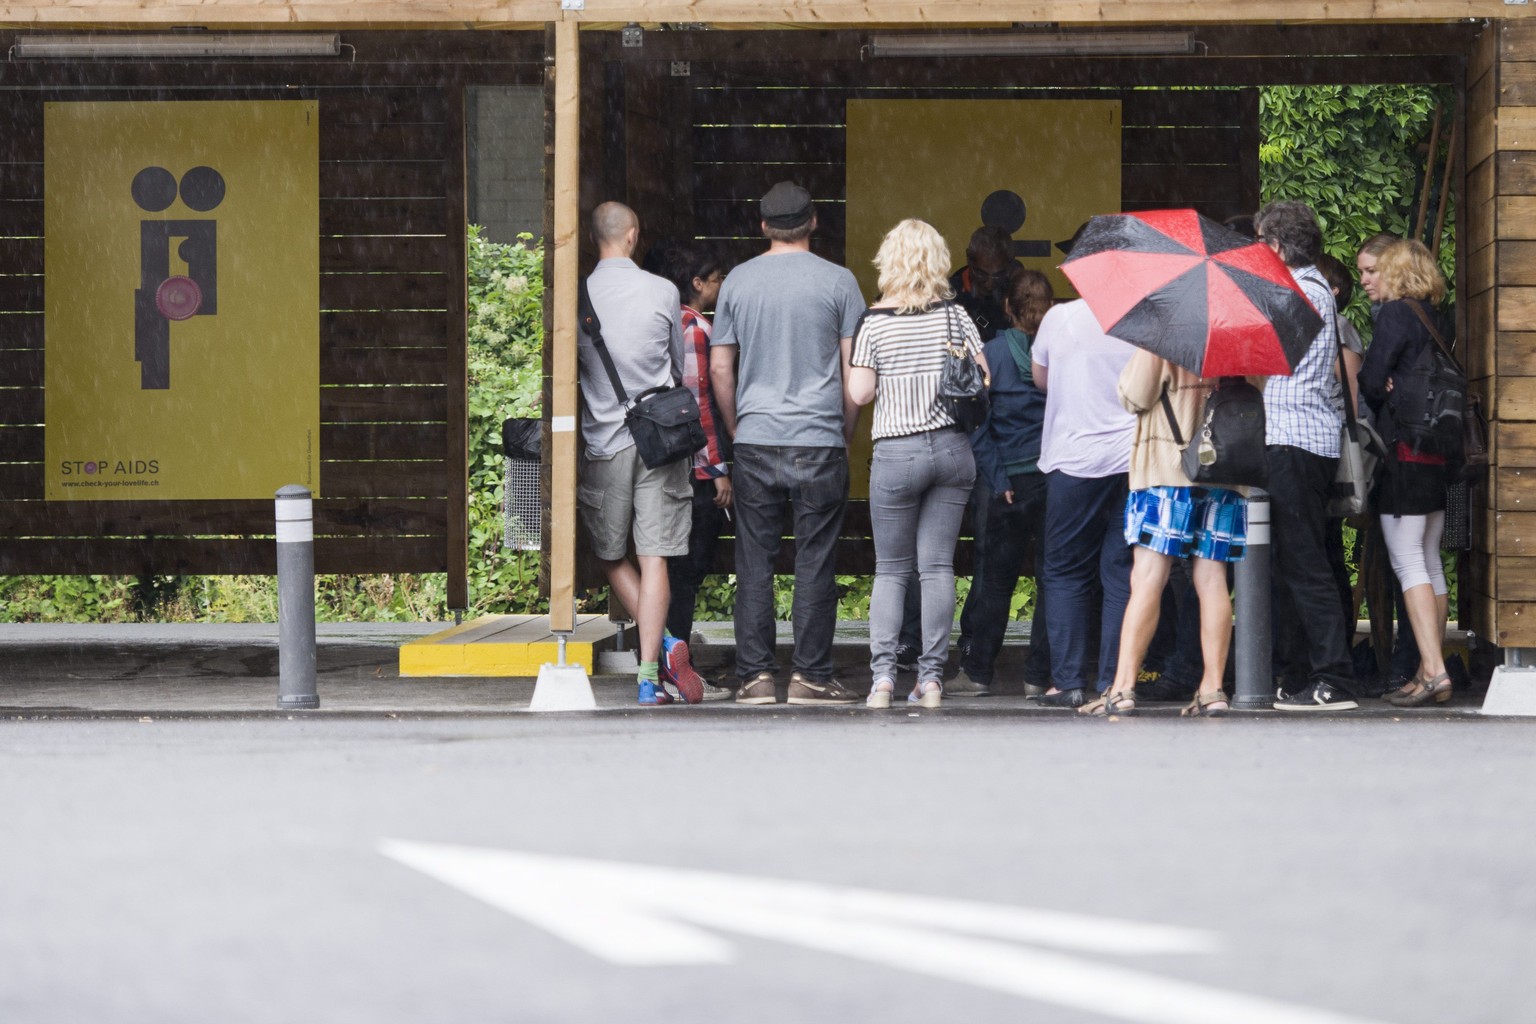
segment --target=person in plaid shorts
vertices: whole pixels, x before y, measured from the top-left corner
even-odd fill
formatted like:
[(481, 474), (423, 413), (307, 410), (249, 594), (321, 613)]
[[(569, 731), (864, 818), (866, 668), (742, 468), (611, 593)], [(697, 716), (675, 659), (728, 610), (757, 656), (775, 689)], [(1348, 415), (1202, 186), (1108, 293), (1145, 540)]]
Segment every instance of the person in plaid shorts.
[(1176, 559), (1193, 558), (1191, 577), (1200, 605), (1200, 625), (1204, 670), (1196, 695), (1181, 713), (1186, 716), (1224, 715), (1230, 708), (1222, 683), (1232, 632), (1232, 613), (1226, 565), (1244, 558), (1247, 530), (1247, 499), (1240, 489), (1193, 486), (1182, 469), (1180, 440), (1194, 437), (1205, 402), (1216, 384), (1147, 351), (1138, 351), (1123, 370), (1118, 387), (1123, 406), (1137, 416), (1125, 513), (1124, 541), (1133, 547), (1131, 592), (1123, 620), (1115, 678), (1108, 692), (1078, 711), (1090, 715), (1131, 714), (1135, 709), (1135, 682), (1159, 619), (1161, 596)]

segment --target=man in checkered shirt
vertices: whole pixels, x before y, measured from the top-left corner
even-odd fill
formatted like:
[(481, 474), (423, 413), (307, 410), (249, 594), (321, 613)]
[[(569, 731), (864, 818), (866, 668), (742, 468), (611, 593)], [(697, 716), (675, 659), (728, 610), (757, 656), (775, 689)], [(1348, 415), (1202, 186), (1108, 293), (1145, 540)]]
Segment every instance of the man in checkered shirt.
[(1286, 263), (1300, 288), (1323, 318), (1323, 326), (1292, 375), (1271, 377), (1264, 391), (1268, 472), (1271, 497), (1273, 590), (1276, 623), (1274, 661), (1278, 684), (1275, 709), (1291, 711), (1337, 711), (1357, 708), (1347, 625), (1341, 615), (1325, 544), (1328, 498), (1339, 460), (1343, 407), (1333, 295), (1316, 264), (1322, 254), (1322, 235), (1313, 210), (1302, 202), (1275, 202), (1261, 210), (1254, 221), (1259, 238)]

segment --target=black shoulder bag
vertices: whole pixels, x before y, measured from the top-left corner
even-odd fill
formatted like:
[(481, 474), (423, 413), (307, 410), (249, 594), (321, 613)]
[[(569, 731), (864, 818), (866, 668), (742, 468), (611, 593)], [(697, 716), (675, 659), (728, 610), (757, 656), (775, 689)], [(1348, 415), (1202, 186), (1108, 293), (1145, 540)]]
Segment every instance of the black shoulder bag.
[(1165, 387), (1160, 398), (1176, 444), (1181, 449), (1183, 471), (1193, 485), (1231, 488), (1241, 486), (1265, 487), (1267, 483), (1265, 419), (1262, 392), (1241, 377), (1225, 377), (1208, 397), (1194, 435), (1186, 442), (1179, 428)]
[(579, 303), (578, 314), (581, 327), (591, 340), (604, 366), (616, 397), (625, 410), (625, 422), (635, 442), (638, 454), (648, 469), (654, 469), (690, 457), (706, 445), (707, 440), (702, 428), (700, 411), (694, 393), (684, 385), (664, 385), (647, 389), (630, 401), (602, 336), (600, 322), (591, 303), (587, 283), (583, 278), (579, 285)]
[(955, 324), (955, 306), (946, 302), (946, 354), (938, 388), (938, 400), (963, 432), (971, 434), (986, 420), (990, 407), (987, 389), (990, 382), (987, 374), (966, 347), (963, 327), (957, 331)]

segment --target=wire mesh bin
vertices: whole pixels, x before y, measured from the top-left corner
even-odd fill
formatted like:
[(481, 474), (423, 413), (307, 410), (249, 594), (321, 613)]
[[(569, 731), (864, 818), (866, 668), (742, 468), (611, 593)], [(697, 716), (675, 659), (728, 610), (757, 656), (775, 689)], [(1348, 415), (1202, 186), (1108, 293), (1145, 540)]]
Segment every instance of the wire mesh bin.
[(503, 424), (503, 439), (506, 467), (504, 487), (504, 545), (507, 550), (540, 550), (542, 541), (543, 497), (541, 491), (540, 420), (508, 419)]

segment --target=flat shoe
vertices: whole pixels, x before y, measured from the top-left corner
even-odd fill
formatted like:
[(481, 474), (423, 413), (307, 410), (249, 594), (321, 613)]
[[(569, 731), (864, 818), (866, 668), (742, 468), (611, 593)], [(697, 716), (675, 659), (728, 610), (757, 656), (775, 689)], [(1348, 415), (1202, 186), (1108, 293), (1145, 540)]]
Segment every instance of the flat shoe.
[(1219, 717), (1227, 715), (1230, 709), (1230, 702), (1224, 691), (1218, 691), (1212, 694), (1205, 694), (1197, 692), (1189, 704), (1180, 711), (1180, 717)]
[(1134, 715), (1136, 708), (1134, 697), (1127, 693), (1116, 693), (1108, 691), (1093, 701), (1078, 708), (1077, 713), (1097, 717), (1122, 716)]
[(1442, 672), (1428, 680), (1415, 680), (1413, 687), (1406, 693), (1393, 694), (1388, 699), (1396, 707), (1417, 707), (1431, 702), (1444, 703), (1451, 700), (1453, 685), (1447, 672)]

